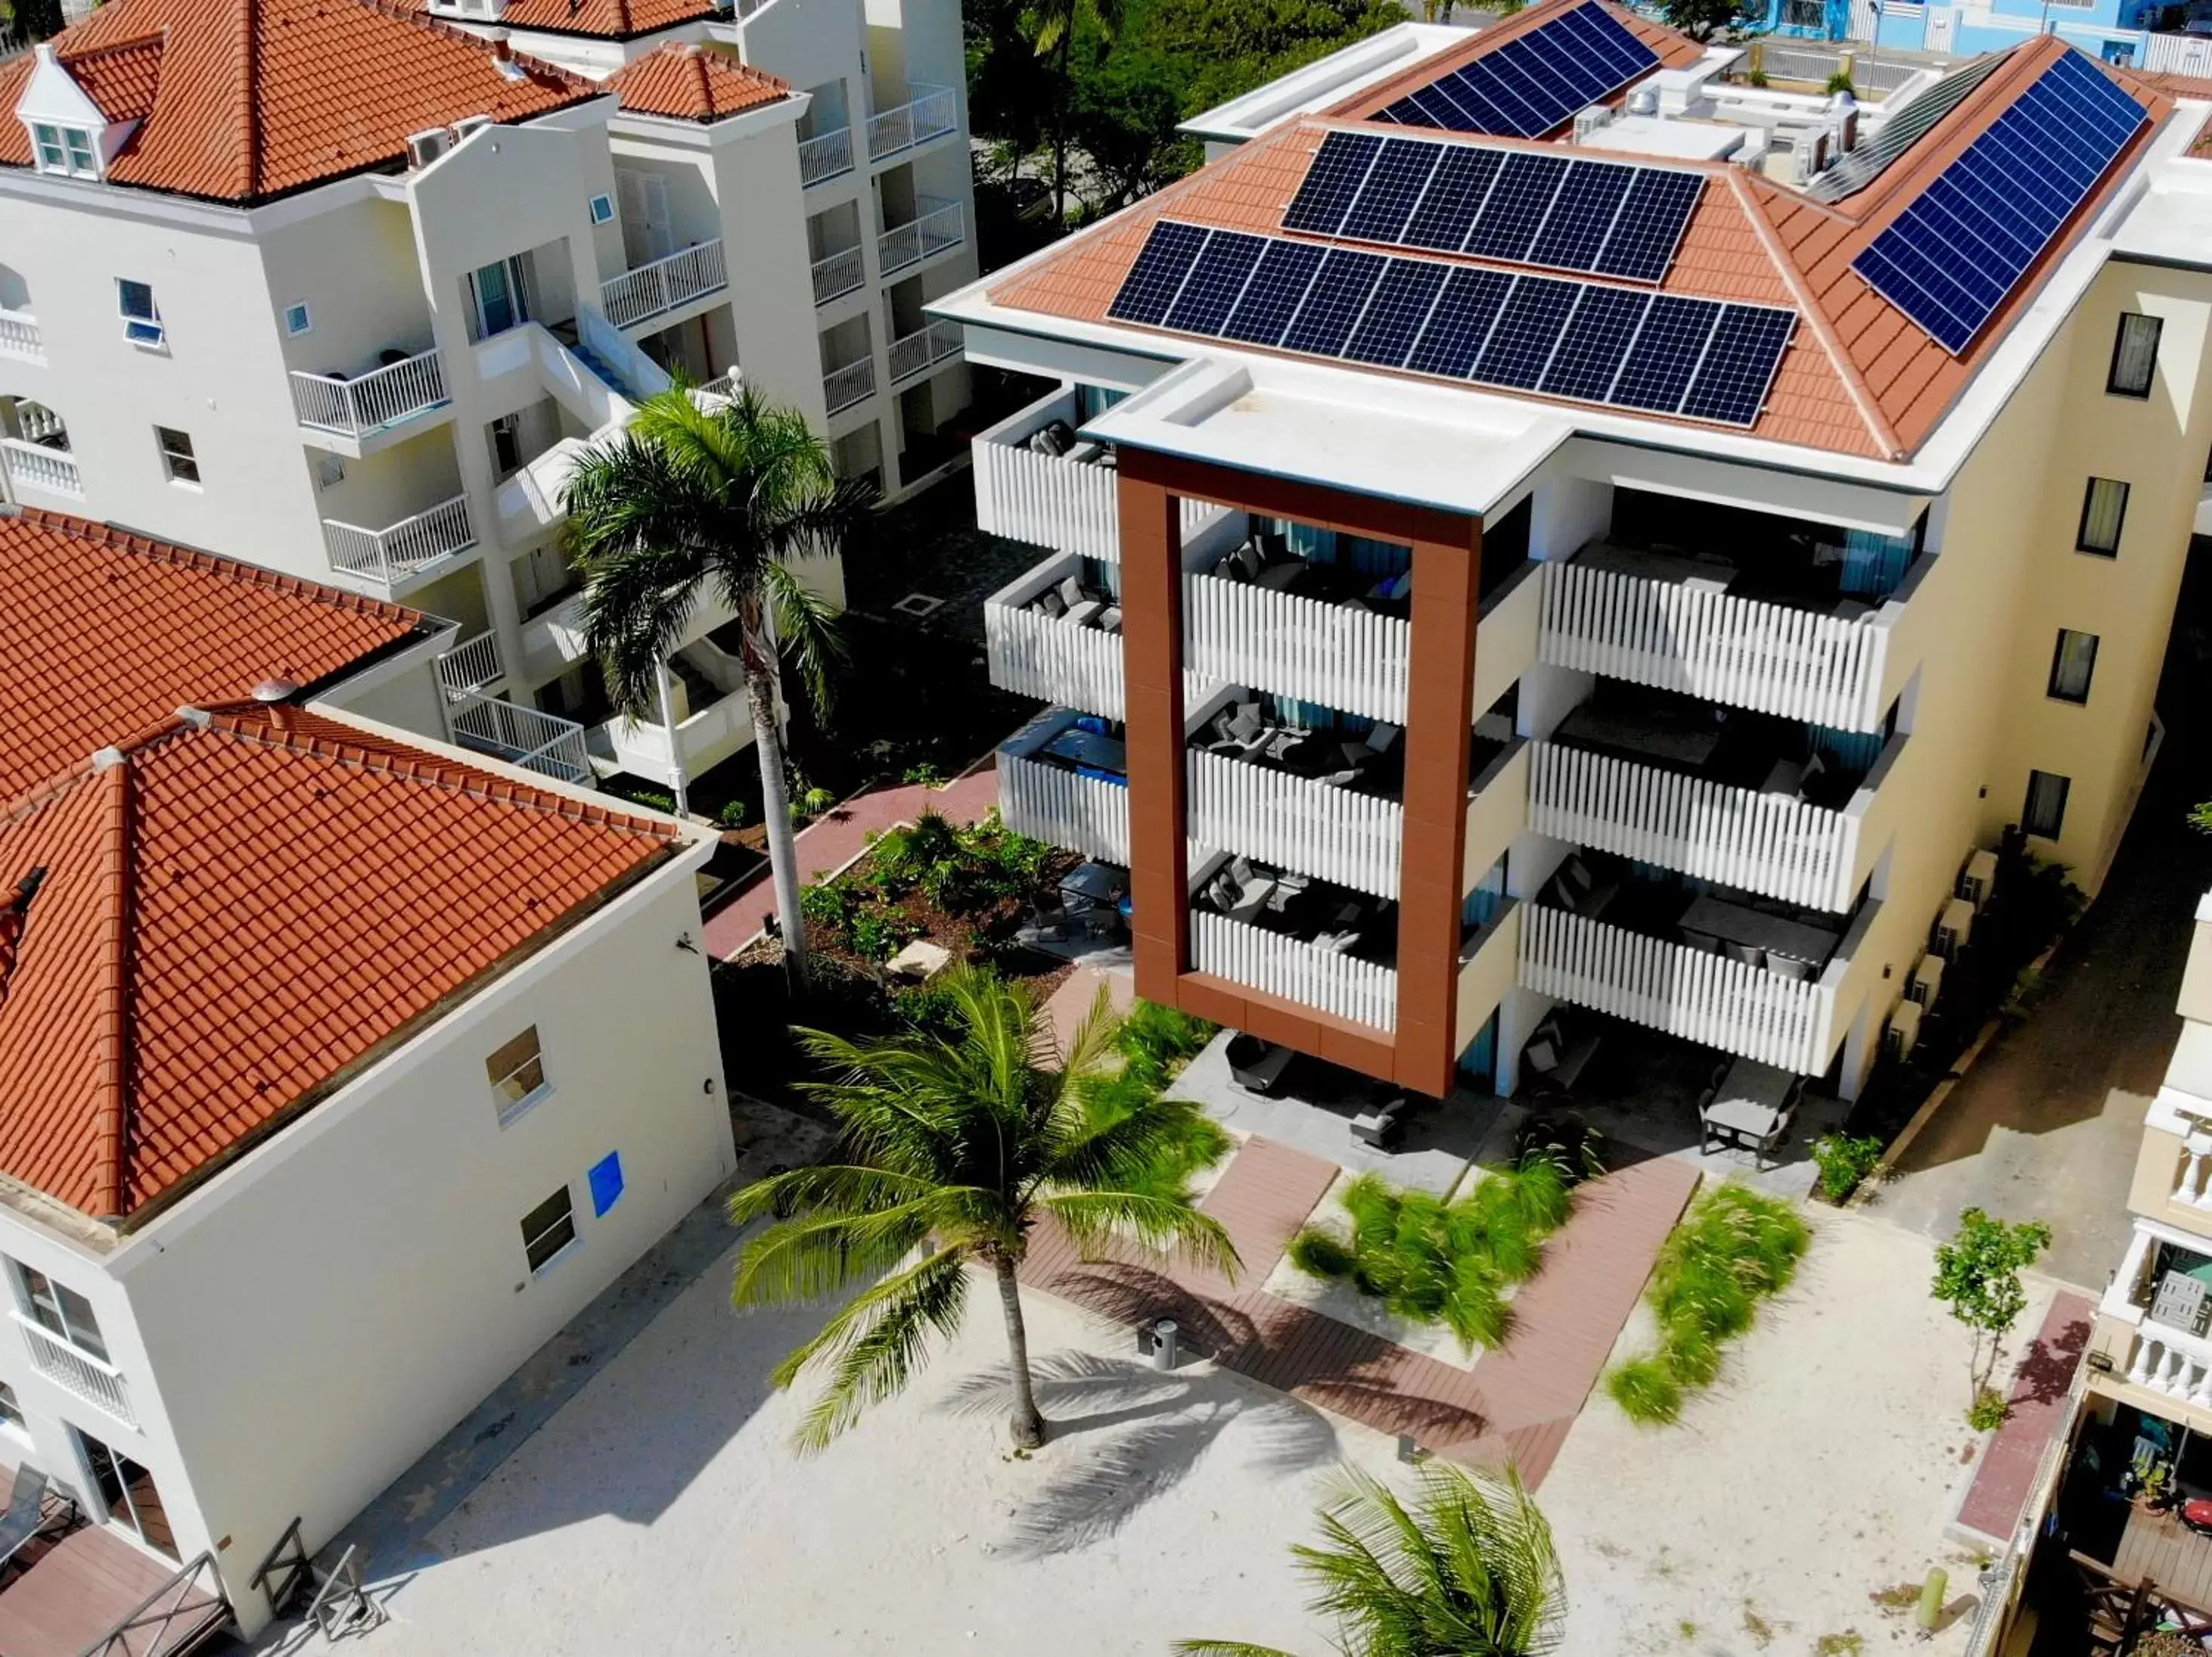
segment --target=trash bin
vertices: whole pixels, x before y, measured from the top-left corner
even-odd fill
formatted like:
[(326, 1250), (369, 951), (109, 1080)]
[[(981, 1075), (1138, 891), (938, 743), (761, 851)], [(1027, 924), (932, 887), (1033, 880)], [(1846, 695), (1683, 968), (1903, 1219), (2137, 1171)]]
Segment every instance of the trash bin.
[(1155, 1370), (1170, 1371), (1176, 1368), (1179, 1361), (1179, 1336), (1177, 1324), (1171, 1319), (1160, 1319), (1152, 1325), (1152, 1357)]

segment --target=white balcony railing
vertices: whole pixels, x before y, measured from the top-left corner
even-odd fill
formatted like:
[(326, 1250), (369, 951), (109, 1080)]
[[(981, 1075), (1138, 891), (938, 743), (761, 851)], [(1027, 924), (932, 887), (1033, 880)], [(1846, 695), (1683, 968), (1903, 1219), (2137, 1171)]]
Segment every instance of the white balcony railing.
[(1880, 697), (1889, 628), (1878, 616), (1842, 618), (1729, 595), (1725, 592), (1569, 562), (1546, 563), (1540, 655), (1544, 662), (1846, 730), (1869, 732), (1881, 726)]
[(0, 355), (35, 362), (44, 362), (46, 358), (41, 330), (37, 319), (32, 313), (0, 308)]
[(447, 404), (449, 399), (435, 347), (349, 380), (294, 370), (290, 375), (295, 410), (302, 425), (357, 437), (380, 432)]
[(996, 762), (1000, 809), (1006, 825), (1015, 832), (1094, 858), (1126, 866), (1131, 862), (1127, 787), (1001, 751)]
[(1189, 836), (1204, 846), (1239, 853), (1385, 898), (1399, 895), (1403, 807), (1395, 802), (1217, 754), (1192, 750), (1188, 755)]
[(1524, 906), (1518, 979), (1522, 987), (1808, 1076), (1821, 1073), (1826, 1065), (1835, 993), (1832, 984), (1796, 980), (1732, 959), (1537, 904)]
[[(1116, 471), (1089, 459), (1046, 455), (1028, 448), (1026, 440), (1057, 419), (1073, 429), (1082, 422), (1073, 389), (1065, 387), (1023, 409), (971, 440), (977, 525), (989, 533), (1116, 563), (1120, 557)], [(1182, 525), (1186, 540), (1229, 509), (1185, 497), (1181, 501)]]
[(2202, 1409), (2212, 1410), (2212, 1343), (2146, 1320), (2136, 1330), (2124, 1374), (2126, 1381)]
[(438, 679), (449, 703), (500, 682), (505, 676), (495, 634), (488, 630), (465, 640), (435, 659)]
[(1190, 914), (1190, 947), (1193, 968), (1340, 1017), (1386, 1031), (1395, 1029), (1397, 974), (1394, 968), (1322, 949), (1294, 938), (1266, 931), (1206, 910), (1194, 908)]
[(854, 362), (829, 372), (824, 376), (825, 403), (827, 414), (834, 415), (866, 399), (877, 390), (874, 364), (872, 357), (863, 357)]
[(803, 187), (822, 183), (851, 172), (854, 165), (853, 135), (849, 126), (816, 135), (798, 143), (799, 171)]
[(13, 1315), (28, 1348), (33, 1365), (41, 1375), (125, 1424), (136, 1425), (124, 1376), (112, 1364), (83, 1350), (19, 1313)]
[(957, 323), (939, 319), (914, 332), (892, 339), (888, 347), (889, 377), (894, 385), (948, 360), (962, 355), (964, 332)]
[(382, 530), (371, 530), (335, 520), (324, 519), (326, 546), (334, 571), (392, 586), (430, 565), (475, 545), (476, 537), (465, 495), (457, 495)]
[(830, 254), (811, 265), (813, 296), (817, 307), (864, 287), (866, 278), (863, 248), (856, 246)]
[(1547, 835), (1791, 901), (1840, 911), (1850, 905), (1860, 816), (1811, 805), (1791, 796), (1757, 792), (1553, 743), (1534, 744), (1528, 826)]
[(1080, 626), (994, 598), (985, 605), (987, 655), (991, 681), (1000, 688), (1113, 719), (1125, 717), (1121, 637), (1090, 626)]
[(723, 244), (720, 238), (704, 241), (637, 267), (601, 284), (602, 311), (617, 327), (629, 327), (727, 286)]
[(7, 470), (12, 483), (33, 487), (51, 494), (82, 500), (84, 494), (78, 464), (71, 452), (11, 437), (0, 439), (0, 452), (4, 452)]
[(916, 218), (884, 232), (878, 238), (878, 263), (881, 274), (886, 277), (957, 245), (964, 240), (964, 222), (962, 206), (957, 202), (938, 202), (926, 197), (919, 204), (922, 209)]
[(588, 786), (594, 780), (583, 727), (572, 721), (500, 698), (470, 691), (458, 697), (449, 710), (449, 724), (454, 740), (463, 747), (496, 756), (541, 774)]
[(1397, 618), (1208, 576), (1186, 578), (1187, 666), (1194, 674), (1212, 681), (1248, 684), (1274, 693), (1401, 725), (1406, 720), (1411, 639), (1410, 623)]
[(957, 123), (957, 101), (951, 88), (916, 85), (909, 88), (915, 94), (910, 101), (871, 117), (867, 123), (868, 149), (872, 160), (879, 161), (955, 130)]

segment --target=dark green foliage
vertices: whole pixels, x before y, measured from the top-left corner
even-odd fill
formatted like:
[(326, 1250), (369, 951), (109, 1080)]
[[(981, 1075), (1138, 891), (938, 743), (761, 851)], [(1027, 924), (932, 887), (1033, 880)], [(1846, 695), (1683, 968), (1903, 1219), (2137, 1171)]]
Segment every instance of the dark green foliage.
[(1683, 1388), (1664, 1361), (1654, 1354), (1627, 1359), (1610, 1371), (1606, 1382), (1608, 1393), (1631, 1420), (1643, 1425), (1668, 1424), (1679, 1418), (1684, 1400)]
[(2027, 1289), (2020, 1276), (2051, 1242), (2051, 1229), (2039, 1221), (2006, 1223), (1975, 1206), (1963, 1210), (1955, 1235), (1937, 1248), (1931, 1295), (1948, 1306), (1954, 1317), (1971, 1331), (1970, 1373), (1974, 1408), (1990, 1388), (2003, 1338), (2027, 1307)]
[[(1711, 39), (1717, 33), (1753, 27), (1764, 14), (1764, 8), (1752, 0), (1661, 0), (1660, 12), (1665, 23), (1701, 42)], [(1837, 76), (1844, 81), (1848, 87), (1848, 77)]]
[(1840, 1132), (1823, 1136), (1812, 1144), (1811, 1153), (1818, 1168), (1821, 1191), (1832, 1200), (1839, 1203), (1850, 1197), (1859, 1183), (1878, 1166), (1886, 1146), (1877, 1135), (1854, 1135)]
[(1125, 1017), (1118, 1036), (1127, 1070), (1153, 1087), (1164, 1086), (1174, 1072), (1205, 1047), (1218, 1031), (1218, 1027), (1180, 1010), (1139, 999)]
[(742, 827), (748, 814), (748, 809), (744, 800), (733, 798), (726, 802), (717, 811), (715, 821), (724, 829), (735, 829)]

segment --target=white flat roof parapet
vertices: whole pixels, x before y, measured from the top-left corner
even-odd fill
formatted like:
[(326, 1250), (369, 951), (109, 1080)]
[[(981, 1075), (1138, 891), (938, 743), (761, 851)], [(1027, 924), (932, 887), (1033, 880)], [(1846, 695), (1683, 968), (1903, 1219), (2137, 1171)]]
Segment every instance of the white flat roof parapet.
[(2212, 161), (2189, 159), (2183, 152), (2194, 138), (2207, 109), (2205, 106), (2185, 106), (2160, 136), (2155, 163), (2148, 171), (2148, 183), (2113, 230), (2112, 243), (2115, 258), (2201, 268), (2212, 267)]
[(1469, 39), (1469, 29), (1407, 21), (1370, 36), (1243, 95), (1181, 123), (1178, 130), (1193, 137), (1230, 142), (1245, 141), (1286, 116), (1322, 110)]
[(1085, 425), (1085, 438), (1372, 496), (1472, 515), (1484, 514), (1504, 501), (1574, 432), (1571, 423), (1528, 406), (1471, 398), (1452, 388), (1352, 376), (1296, 363), (1200, 358), (1186, 363)]
[(1742, 148), (1749, 135), (1747, 127), (1711, 121), (1634, 115), (1618, 118), (1594, 131), (1583, 143), (1582, 148), (1646, 155), (1671, 159), (1714, 161), (1725, 159)]

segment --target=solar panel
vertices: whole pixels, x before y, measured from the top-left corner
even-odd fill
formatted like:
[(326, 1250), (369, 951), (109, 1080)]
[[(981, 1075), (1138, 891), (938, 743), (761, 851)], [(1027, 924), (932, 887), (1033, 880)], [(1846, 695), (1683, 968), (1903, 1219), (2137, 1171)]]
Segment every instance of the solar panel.
[(1462, 250), (1473, 256), (1518, 261), (1524, 257), (1567, 174), (1571, 163), (1561, 156), (1518, 151), (1508, 157), (1484, 209)]
[(1324, 258), (1326, 250), (1313, 244), (1272, 239), (1240, 300), (1219, 331), (1225, 339), (1272, 346), (1279, 341)]
[(1675, 412), (1703, 357), (1705, 345), (1723, 307), (1718, 302), (1665, 294), (1654, 295), (1634, 341), (1625, 357), (1607, 400), (1620, 406), (1659, 412)]
[(1282, 221), (1286, 228), (1333, 234), (1352, 203), (1384, 141), (1376, 135), (1337, 131), (1328, 134), (1314, 159), (1297, 194)]
[(1457, 379), (1466, 377), (1486, 343), (1501, 306), (1516, 279), (1504, 272), (1460, 268), (1451, 273), (1405, 366), (1417, 372)]
[(1852, 269), (1953, 355), (1962, 354), (2149, 117), (2139, 104), (2113, 82), (2071, 52), (2059, 58), (1853, 261)]
[(1691, 417), (1735, 424), (1751, 424), (1762, 406), (1796, 319), (1793, 314), (1769, 307), (1731, 305), (1724, 309), (1705, 350), (1704, 360), (1681, 404), (1680, 413)]
[(1562, 327), (1579, 296), (1582, 285), (1571, 282), (1536, 276), (1518, 277), (1471, 377), (1488, 383), (1521, 389), (1535, 388), (1559, 340)]
[(1380, 256), (1332, 249), (1282, 341), (1284, 349), (1332, 357), (1339, 353), (1358, 321), (1388, 261)]
[(1572, 166), (1526, 257), (1528, 263), (1557, 269), (1586, 270), (1594, 268), (1638, 171), (1632, 167), (1578, 161)]
[(1498, 177), (1504, 158), (1500, 152), (1470, 145), (1437, 146), (1444, 154), (1417, 209), (1397, 240), (1408, 246), (1454, 252), (1461, 246)]
[(1544, 393), (1590, 402), (1606, 402), (1628, 348), (1650, 303), (1650, 295), (1644, 292), (1586, 285), (1538, 386)]
[(1216, 229), (1194, 262), (1163, 325), (1184, 332), (1217, 333), (1242, 293), (1267, 243), (1265, 238)]
[(1656, 54), (1600, 6), (1584, 3), (1398, 100), (1380, 112), (1380, 118), (1396, 124), (1529, 137), (1540, 137), (1564, 124), (1577, 110), (1604, 99), (1659, 64)]
[(1393, 259), (1376, 291), (1359, 325), (1341, 353), (1350, 360), (1394, 367), (1404, 362), (1449, 272), (1445, 265), (1429, 260)]
[(1701, 197), (1705, 179), (1697, 173), (1639, 167), (1601, 252), (1590, 268), (1601, 274), (1655, 282), (1662, 279), (1671, 264), (1691, 215)]
[(1427, 187), (1440, 157), (1440, 146), (1387, 141), (1337, 233), (1348, 239), (1388, 242), (1397, 240)]

